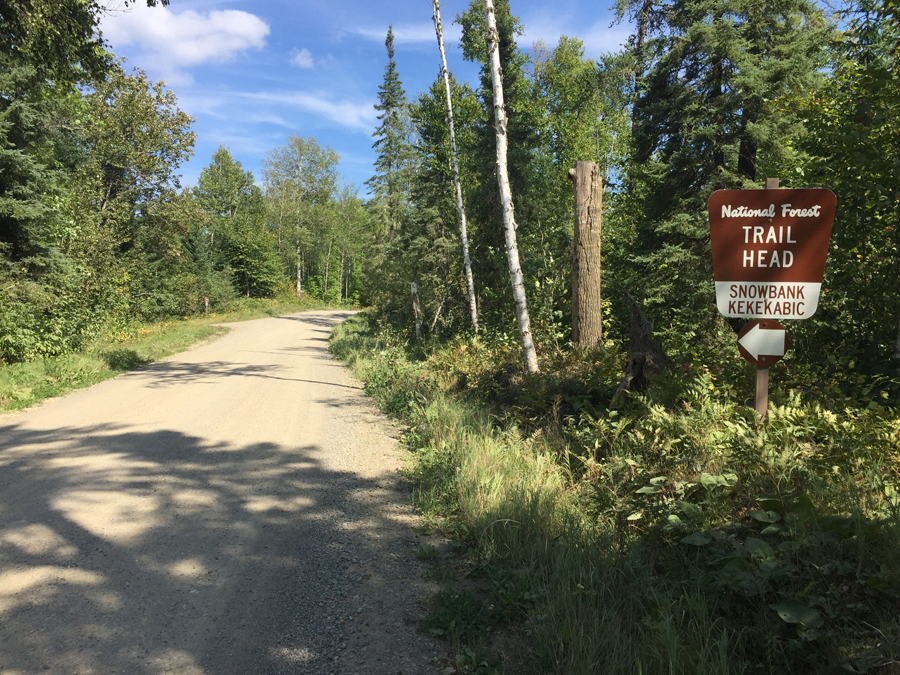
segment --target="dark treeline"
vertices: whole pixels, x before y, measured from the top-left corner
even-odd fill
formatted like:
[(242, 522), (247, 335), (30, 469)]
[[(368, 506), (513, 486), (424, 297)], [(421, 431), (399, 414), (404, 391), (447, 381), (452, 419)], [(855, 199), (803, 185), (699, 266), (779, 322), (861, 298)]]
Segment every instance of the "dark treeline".
[[(504, 0), (497, 2), (496, 15), (507, 112), (510, 177), (532, 329), (542, 354), (564, 348), (570, 336), (573, 196), (568, 172), (577, 161), (593, 160), (604, 170), (603, 277), (607, 334), (622, 338), (629, 320), (623, 290), (640, 300), (669, 350), (706, 364), (737, 329), (715, 312), (705, 201), (716, 188), (762, 187), (767, 177), (778, 177), (783, 187), (825, 186), (835, 191), (839, 204), (821, 304), (815, 318), (790, 327), (796, 360), (842, 359), (872, 373), (888, 373), (900, 355), (900, 303), (897, 200), (900, 189), (897, 5), (891, 1), (859, 0), (830, 16), (806, 0), (751, 3), (740, 0), (708, 0), (698, 3), (620, 2), (618, 13), (634, 22), (636, 32), (625, 49), (593, 62), (574, 36), (524, 49), (517, 42), (523, 28)], [(3, 0), (0, 10), (0, 360), (22, 360), (74, 350), (93, 336), (135, 322), (196, 313), (208, 296), (213, 309), (236, 297), (304, 292), (322, 300), (372, 302), (411, 328), (410, 283), (418, 285), (426, 334), (445, 337), (471, 330), (452, 171), (443, 79), (408, 101), (388, 42), (388, 64), (379, 90), (376, 175), (370, 180), (368, 205), (339, 183), (337, 154), (309, 138), (291, 137), (267, 157), (259, 183), (220, 147), (194, 189), (181, 188), (177, 167), (193, 153), (194, 134), (173, 93), (108, 54), (95, 32), (101, 11), (99, 3)], [(462, 29), (461, 50), (482, 72), (473, 86), (450, 78), (478, 313), (486, 335), (516, 335), (496, 178), (492, 91), (481, 2), (455, 18)]]
[[(827, 16), (822, 6), (805, 0), (668, 2), (622, 0), (618, 15), (634, 22), (635, 32), (625, 49), (596, 61), (585, 58), (581, 41), (563, 36), (555, 46), (538, 43), (525, 50), (517, 42), (523, 28), (505, 0), (495, 4), (509, 129), (510, 176), (532, 327), (541, 353), (559, 350), (570, 340), (573, 192), (567, 173), (578, 161), (596, 161), (604, 172), (603, 271), (606, 321), (613, 337), (626, 338), (629, 310), (623, 290), (629, 291), (644, 306), (669, 351), (703, 364), (726, 359), (721, 345), (732, 343), (740, 322), (730, 323), (716, 313), (706, 203), (717, 188), (762, 188), (769, 177), (779, 178), (782, 187), (828, 187), (837, 194), (838, 207), (821, 303), (814, 319), (790, 325), (796, 363), (841, 359), (872, 374), (895, 372), (900, 353), (900, 262), (898, 232), (900, 94), (898, 9), (894, 1), (858, 0)], [(403, 326), (413, 327), (409, 284), (417, 282), (427, 326), (437, 338), (471, 330), (453, 184), (443, 79), (408, 103), (393, 60), (389, 34), (389, 62), (379, 98), (385, 121), (376, 135), (379, 160), (375, 185), (381, 211), (381, 251), (374, 267), (374, 301)], [(481, 0), (455, 18), (461, 27), (463, 56), (482, 68), (475, 86), (452, 81), (452, 97), (479, 315), (487, 335), (516, 335), (496, 180), (492, 93)]]
[(352, 189), (339, 186), (338, 154), (311, 138), (289, 137), (285, 146), (272, 150), (264, 162), (263, 188), (221, 147), (193, 189), (182, 189), (177, 170), (193, 153), (192, 119), (178, 108), (175, 94), (109, 53), (97, 33), (102, 3), (76, 0), (3, 0), (0, 4), (0, 364), (62, 354), (78, 349), (94, 338), (125, 330), (133, 324), (202, 312), (207, 298), (213, 311), (236, 298), (295, 294), (298, 282), (307, 295), (332, 303), (357, 300), (362, 286), (360, 251), (368, 236), (362, 204)]

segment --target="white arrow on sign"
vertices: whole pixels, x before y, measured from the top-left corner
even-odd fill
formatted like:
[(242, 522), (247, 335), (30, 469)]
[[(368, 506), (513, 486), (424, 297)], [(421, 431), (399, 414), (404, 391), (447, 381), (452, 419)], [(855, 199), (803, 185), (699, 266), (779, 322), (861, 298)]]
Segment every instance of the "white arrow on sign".
[(760, 356), (767, 356), (780, 357), (785, 355), (785, 343), (786, 331), (782, 329), (761, 329), (759, 323), (752, 328), (739, 340), (739, 344), (750, 353), (754, 359), (758, 360)]

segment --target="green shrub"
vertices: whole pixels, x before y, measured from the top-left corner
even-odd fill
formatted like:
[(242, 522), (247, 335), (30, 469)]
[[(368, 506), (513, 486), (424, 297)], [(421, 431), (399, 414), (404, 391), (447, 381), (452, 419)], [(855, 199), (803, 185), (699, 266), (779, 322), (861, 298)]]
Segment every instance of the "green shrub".
[[(495, 672), (485, 651), (502, 625), (515, 632), (522, 672), (664, 674), (890, 672), (900, 650), (900, 484), (900, 422), (894, 409), (877, 405), (847, 406), (849, 390), (817, 404), (801, 390), (775, 396), (764, 425), (754, 410), (736, 403), (734, 389), (704, 367), (683, 367), (683, 376), (663, 382), (616, 412), (605, 407), (618, 380), (622, 354), (613, 344), (591, 355), (562, 356), (538, 378), (522, 377), (502, 344), (458, 340), (433, 347), (424, 359), (390, 329), (380, 329), (373, 318), (360, 315), (334, 334), (333, 352), (350, 363), (386, 409), (409, 425), (403, 438), (413, 451), (407, 473), (415, 484), (414, 498), (429, 525), (456, 538), (467, 585), (452, 583), (437, 599), (426, 628), (444, 631), (456, 648), (460, 672)], [(465, 616), (474, 630), (456, 628)]]

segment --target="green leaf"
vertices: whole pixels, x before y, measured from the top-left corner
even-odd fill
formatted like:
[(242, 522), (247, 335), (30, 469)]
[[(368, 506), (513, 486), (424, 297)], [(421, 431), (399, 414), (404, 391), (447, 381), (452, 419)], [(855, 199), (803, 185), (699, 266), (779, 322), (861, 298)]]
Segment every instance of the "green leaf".
[(701, 483), (704, 487), (708, 488), (712, 488), (716, 487), (720, 484), (718, 480), (720, 477), (716, 475), (704, 473), (701, 476)]
[(695, 546), (704, 546), (708, 544), (712, 541), (712, 537), (706, 533), (701, 531), (698, 531), (682, 539), (682, 543), (684, 543)]
[(771, 534), (776, 534), (782, 529), (780, 525), (773, 524), (765, 528), (760, 533), (764, 535)]
[(628, 522), (629, 521), (636, 521), (642, 518), (644, 513), (640, 512), (635, 512), (631, 514), (627, 517)]
[(754, 511), (749, 514), (753, 519), (761, 522), (770, 523), (776, 523), (782, 518), (776, 511)]
[(717, 487), (731, 487), (735, 485), (738, 479), (736, 475), (732, 473), (724, 474), (713, 474), (703, 473), (701, 476), (701, 484), (705, 487), (709, 489)]
[(665, 476), (659, 476), (651, 479), (650, 478), (650, 483), (653, 485), (659, 485), (663, 484), (667, 481), (667, 477)]
[(637, 494), (656, 494), (662, 492), (662, 488), (654, 485), (652, 486), (647, 486), (637, 490)]
[(812, 641), (820, 637), (819, 631), (814, 628), (808, 628), (804, 627), (800, 630), (798, 632), (804, 641)]
[(695, 519), (696, 520), (701, 518), (703, 512), (700, 506), (691, 502), (679, 501), (677, 505), (680, 511), (686, 516), (691, 519)]
[(783, 507), (783, 505), (780, 499), (772, 498), (762, 498), (758, 500), (758, 502), (761, 508), (767, 511), (776, 511), (780, 512)]
[(770, 604), (769, 607), (775, 610), (782, 619), (788, 623), (798, 623), (808, 628), (819, 628), (824, 622), (822, 615), (815, 609), (799, 603), (794, 600), (787, 600), (779, 603)]
[(746, 551), (756, 558), (765, 559), (770, 559), (774, 558), (774, 551), (768, 543), (760, 539), (748, 537), (744, 543), (744, 547)]

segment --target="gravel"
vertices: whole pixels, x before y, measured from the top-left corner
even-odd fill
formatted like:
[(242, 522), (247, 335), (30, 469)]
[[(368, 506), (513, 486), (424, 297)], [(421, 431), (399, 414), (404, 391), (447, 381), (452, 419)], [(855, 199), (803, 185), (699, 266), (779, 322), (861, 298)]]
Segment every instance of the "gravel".
[(230, 325), (233, 330), (222, 339), (28, 411), (0, 416), (0, 674), (29, 675), (39, 673), (121, 675), (427, 674), (449, 672), (448, 645), (416, 630), (435, 586), (422, 576), (429, 566), (414, 555), (424, 540), (398, 472), (402, 459), (395, 428), (370, 405), (360, 387), (326, 351), (329, 332), (348, 312), (313, 312)]

